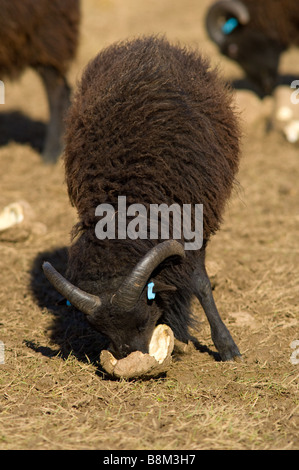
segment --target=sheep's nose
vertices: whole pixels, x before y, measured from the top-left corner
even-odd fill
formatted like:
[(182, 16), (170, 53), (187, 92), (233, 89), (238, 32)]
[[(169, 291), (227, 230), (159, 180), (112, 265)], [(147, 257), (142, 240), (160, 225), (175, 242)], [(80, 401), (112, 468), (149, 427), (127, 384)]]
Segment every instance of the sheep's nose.
[(124, 343), (117, 347), (112, 345), (111, 344), (110, 350), (115, 357), (116, 359), (120, 359), (124, 358), (134, 351), (140, 351), (145, 354), (146, 353), (148, 353), (148, 347), (145, 345), (139, 342), (135, 342), (133, 341), (131, 345)]
[(125, 357), (132, 352), (132, 351), (129, 345), (125, 344), (118, 345), (118, 346), (114, 344), (111, 344), (109, 348), (110, 352), (111, 352), (117, 360), (121, 359)]

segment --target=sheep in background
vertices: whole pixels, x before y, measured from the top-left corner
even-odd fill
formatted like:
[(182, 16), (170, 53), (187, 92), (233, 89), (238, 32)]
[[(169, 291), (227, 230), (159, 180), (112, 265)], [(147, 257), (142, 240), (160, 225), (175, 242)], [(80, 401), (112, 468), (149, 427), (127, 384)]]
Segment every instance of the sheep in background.
[(3, 82), (7, 78), (16, 80), (27, 67), (31, 67), (38, 72), (45, 87), (47, 95), (50, 116), (43, 153), (44, 162), (56, 162), (62, 150), (63, 130), (63, 117), (69, 105), (70, 90), (66, 77), (66, 73), (75, 55), (78, 43), (80, 12), (79, 0), (0, 0), (0, 78)]
[[(150, 340), (157, 325), (163, 323), (169, 326), (180, 341), (186, 342), (191, 339), (189, 327), (195, 325), (190, 306), (193, 294), (199, 298), (210, 324), (212, 337), (223, 361), (241, 356), (239, 350), (219, 315), (213, 297), (210, 283), (205, 267), (205, 251), (210, 238), (219, 228), (224, 208), (232, 189), (239, 162), (239, 130), (237, 120), (231, 108), (231, 94), (222, 84), (216, 72), (210, 69), (209, 63), (197, 53), (171, 45), (164, 39), (146, 37), (113, 45), (100, 53), (87, 65), (67, 119), (65, 162), (66, 181), (71, 202), (77, 207), (79, 222), (74, 231), (76, 237), (69, 251), (67, 278), (62, 277), (47, 261), (43, 267), (46, 276), (58, 291), (86, 316), (91, 325), (110, 340), (113, 353), (120, 360), (134, 351), (148, 352)], [(117, 208), (118, 196), (126, 196), (127, 205), (137, 203), (147, 207), (151, 204), (203, 204), (203, 243), (201, 249), (184, 251), (184, 238), (172, 240), (151, 239), (150, 234), (144, 239), (98, 239), (95, 232), (98, 219), (95, 214), (96, 206), (106, 203)], [(147, 298), (147, 288), (150, 278), (154, 283), (155, 300)], [(173, 228), (170, 220), (170, 234)]]
[(207, 30), (210, 37), (220, 48), (221, 53), (234, 60), (242, 67), (246, 74), (261, 90), (263, 94), (272, 94), (277, 82), (278, 67), (281, 53), (292, 46), (299, 46), (299, 0), (223, 0), (213, 3), (207, 13), (206, 22)]

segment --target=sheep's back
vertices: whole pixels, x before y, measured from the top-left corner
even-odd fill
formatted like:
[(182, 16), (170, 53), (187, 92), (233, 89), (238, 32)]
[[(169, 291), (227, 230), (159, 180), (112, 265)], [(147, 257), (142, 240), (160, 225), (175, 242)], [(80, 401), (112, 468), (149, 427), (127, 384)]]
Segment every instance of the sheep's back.
[(126, 196), (128, 204), (141, 203), (146, 205), (155, 203), (204, 204), (204, 238), (208, 239), (219, 227), (222, 211), (231, 191), (239, 160), (239, 132), (236, 118), (231, 107), (231, 92), (222, 84), (215, 71), (211, 70), (208, 61), (195, 52), (173, 46), (163, 39), (150, 37), (114, 45), (100, 53), (87, 67), (84, 73), (67, 120), (65, 159), (66, 178), (70, 199), (77, 208), (82, 227), (94, 224), (96, 206), (101, 203), (117, 204), (117, 196)]

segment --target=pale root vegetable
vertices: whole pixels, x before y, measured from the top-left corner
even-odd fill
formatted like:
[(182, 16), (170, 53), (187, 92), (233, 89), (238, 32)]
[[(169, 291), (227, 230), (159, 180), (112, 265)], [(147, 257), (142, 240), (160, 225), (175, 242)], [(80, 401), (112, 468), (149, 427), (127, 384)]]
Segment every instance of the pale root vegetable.
[(159, 324), (155, 329), (152, 336), (149, 347), (149, 355), (154, 357), (156, 361), (161, 365), (172, 352), (174, 345), (174, 336), (172, 330), (166, 325)]
[(145, 354), (140, 351), (135, 351), (133, 352), (123, 359), (117, 360), (110, 351), (104, 350), (101, 352), (100, 361), (103, 368), (109, 374), (118, 378), (132, 378), (156, 376), (167, 370), (171, 362), (171, 355), (174, 345), (174, 336), (172, 330), (166, 325), (158, 325), (154, 330), (149, 347), (149, 353)]
[(274, 108), (274, 126), (278, 131), (282, 132), (285, 137), (287, 141), (293, 144), (299, 141), (299, 109), (298, 98), (296, 97), (297, 91), (289, 86), (279, 86), (276, 90), (274, 96), (275, 103)]
[(15, 242), (23, 241), (32, 235), (43, 236), (47, 231), (46, 225), (36, 220), (36, 216), (34, 210), (28, 202), (24, 200), (20, 200), (9, 204), (0, 211), (0, 241)]
[(11, 227), (16, 224), (21, 223), (24, 219), (24, 210), (23, 205), (17, 202), (7, 205), (0, 213), (0, 231), (5, 230)]

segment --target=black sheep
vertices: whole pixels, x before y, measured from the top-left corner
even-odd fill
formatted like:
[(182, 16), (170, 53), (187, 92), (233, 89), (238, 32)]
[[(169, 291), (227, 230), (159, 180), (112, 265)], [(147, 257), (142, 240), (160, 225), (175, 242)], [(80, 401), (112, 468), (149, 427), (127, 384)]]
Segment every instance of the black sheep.
[(44, 161), (55, 162), (62, 151), (63, 119), (69, 104), (70, 89), (66, 79), (66, 72), (75, 55), (78, 43), (78, 39), (80, 15), (79, 0), (0, 0), (0, 79), (5, 82), (5, 78), (16, 79), (27, 67), (31, 67), (39, 73), (46, 90), (50, 116), (43, 153)]
[(263, 94), (271, 94), (277, 82), (278, 67), (281, 53), (292, 46), (299, 46), (299, 0), (223, 0), (215, 2), (209, 9), (206, 20), (207, 30), (211, 38), (219, 47), (222, 53), (237, 62), (244, 70), (248, 77), (254, 81), (260, 88)]
[[(210, 238), (218, 229), (226, 202), (230, 195), (239, 163), (239, 132), (237, 120), (231, 108), (231, 92), (223, 87), (215, 71), (211, 70), (208, 62), (195, 52), (171, 45), (163, 38), (146, 37), (113, 45), (100, 53), (86, 68), (67, 118), (65, 158), (66, 181), (71, 202), (77, 207), (79, 222), (73, 232), (75, 239), (70, 249), (66, 279), (59, 275), (49, 263), (44, 264), (45, 274), (59, 292), (87, 316), (90, 323), (111, 341), (111, 349), (117, 358), (121, 358), (136, 350), (147, 352), (150, 339), (156, 324), (163, 323), (169, 325), (178, 339), (186, 343), (190, 338), (189, 327), (195, 325), (190, 308), (191, 299), (194, 294), (198, 297), (210, 322), (212, 337), (223, 361), (241, 355), (218, 313), (205, 267), (205, 249)], [(183, 250), (184, 237), (178, 240), (144, 239), (98, 239), (94, 230), (99, 219), (94, 215), (98, 204), (108, 204), (118, 208), (118, 196), (126, 196), (127, 207), (135, 202), (148, 208), (150, 204), (191, 204), (203, 204), (203, 244), (200, 250)], [(150, 280), (154, 281), (155, 300), (148, 300), (146, 287)]]

